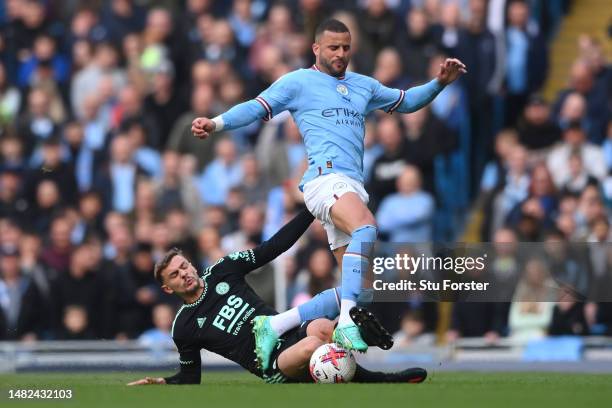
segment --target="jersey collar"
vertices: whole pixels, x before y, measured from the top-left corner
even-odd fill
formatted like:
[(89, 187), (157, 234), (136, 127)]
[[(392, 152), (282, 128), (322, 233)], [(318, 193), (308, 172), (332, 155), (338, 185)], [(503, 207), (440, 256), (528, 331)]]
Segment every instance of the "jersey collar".
[[(312, 69), (316, 71), (321, 72), (319, 68), (315, 65), (317, 64), (313, 64), (311, 68)], [(346, 76), (344, 75), (340, 77), (333, 77), (339, 80), (344, 80)]]
[(210, 274), (211, 273), (204, 273), (204, 275), (200, 278), (203, 282), (204, 287), (203, 288), (202, 294), (199, 296), (197, 300), (191, 303), (186, 303), (182, 306), (187, 308), (196, 306), (201, 303), (205, 296), (208, 288), (207, 279)]

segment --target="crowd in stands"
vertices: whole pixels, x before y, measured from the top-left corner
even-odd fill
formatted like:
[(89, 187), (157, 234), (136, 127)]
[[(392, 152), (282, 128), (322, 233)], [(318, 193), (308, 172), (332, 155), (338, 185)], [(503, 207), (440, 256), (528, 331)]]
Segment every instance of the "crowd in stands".
[[(609, 240), (609, 219), (612, 200), (612, 137), (611, 106), (612, 74), (600, 40), (584, 36), (579, 42), (579, 57), (568, 70), (568, 87), (553, 100), (545, 100), (539, 92), (547, 79), (550, 46), (573, 2), (534, 0), (230, 0), (92, 0), (88, 1), (6, 0), (0, 10), (0, 340), (75, 339), (134, 339), (142, 336), (144, 342), (166, 341), (177, 300), (161, 292), (152, 275), (153, 264), (171, 247), (180, 247), (198, 268), (205, 268), (228, 253), (253, 247), (274, 234), (304, 203), (297, 185), (306, 167), (306, 153), (297, 127), (287, 111), (267, 121), (200, 140), (190, 134), (191, 121), (198, 116), (214, 117), (235, 104), (254, 97), (285, 73), (314, 64), (311, 46), (316, 25), (332, 15), (351, 28), (353, 56), (349, 69), (375, 78), (384, 85), (406, 89), (434, 77), (443, 58), (456, 56), (467, 65), (469, 74), (446, 88), (431, 105), (410, 115), (388, 115), (380, 111), (366, 118), (364, 171), (382, 242), (460, 241), (470, 213), (482, 213), (478, 240), (508, 242), (553, 240), (602, 244)], [(610, 311), (599, 304), (564, 300), (557, 303), (456, 304), (447, 337), (526, 335), (533, 333), (610, 333)], [(287, 306), (294, 306), (340, 281), (322, 226), (315, 221), (302, 240), (277, 264), (285, 273)], [(415, 301), (401, 304), (377, 304), (375, 309), (391, 330), (403, 329), (402, 342), (424, 335), (429, 342), (439, 323), (436, 303)], [(268, 265), (247, 278), (265, 301), (275, 304), (274, 268)], [(552, 265), (536, 260), (517, 266), (510, 255), (498, 268), (523, 268), (533, 280), (516, 284), (541, 286)], [(603, 244), (584, 277), (604, 279), (612, 262)], [(516, 301), (530, 288), (518, 288)]]

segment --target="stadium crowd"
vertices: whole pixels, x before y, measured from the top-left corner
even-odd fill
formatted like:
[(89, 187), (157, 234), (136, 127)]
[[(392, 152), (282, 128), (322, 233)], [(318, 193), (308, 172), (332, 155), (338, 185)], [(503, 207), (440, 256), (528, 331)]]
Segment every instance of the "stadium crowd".
[[(297, 184), (305, 168), (305, 150), (296, 126), (286, 112), (271, 120), (199, 140), (190, 135), (191, 121), (198, 116), (213, 117), (239, 102), (254, 97), (283, 74), (314, 63), (310, 47), (316, 25), (331, 15), (345, 22), (351, 29), (354, 55), (349, 69), (375, 77), (383, 84), (404, 89), (433, 77), (445, 56), (460, 58), (470, 73), (448, 87), (429, 107), (408, 115), (375, 114), (367, 118), (364, 165), (371, 207), (379, 223), (381, 241), (401, 242), (460, 241), (471, 211), (482, 215), (478, 240), (498, 242), (538, 241), (589, 242), (601, 249), (592, 253), (587, 268), (577, 268), (570, 257), (555, 265), (536, 259), (521, 265), (511, 255), (501, 256), (496, 268), (524, 269), (532, 279), (516, 291), (515, 298), (540, 287), (553, 268), (566, 268), (576, 280), (604, 283), (612, 269), (607, 247), (612, 188), (611, 70), (600, 41), (586, 36), (579, 41), (579, 57), (569, 69), (568, 87), (550, 102), (538, 94), (547, 78), (549, 46), (572, 2), (535, 0), (301, 0), (165, 1), (107, 0), (103, 1), (5, 0), (0, 11), (0, 340), (73, 339), (134, 339), (145, 333), (145, 341), (166, 340), (177, 303), (161, 291), (152, 276), (153, 265), (171, 246), (181, 247), (199, 269), (208, 266), (227, 253), (252, 247), (273, 234), (304, 203)], [(603, 304), (554, 300), (550, 302), (456, 303), (446, 337), (475, 336), (612, 333), (612, 312)], [(287, 303), (294, 306), (338, 282), (338, 272), (322, 227), (316, 221), (296, 248), (280, 260), (287, 279)], [(374, 306), (391, 330), (399, 329), (402, 343), (431, 340), (439, 321), (436, 303), (414, 301)], [(249, 276), (250, 283), (265, 300), (274, 305), (274, 270), (267, 266)]]

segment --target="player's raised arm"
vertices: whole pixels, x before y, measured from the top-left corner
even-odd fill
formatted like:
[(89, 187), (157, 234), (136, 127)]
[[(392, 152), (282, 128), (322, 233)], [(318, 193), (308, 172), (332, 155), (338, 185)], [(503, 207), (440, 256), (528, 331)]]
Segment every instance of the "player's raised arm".
[(239, 252), (235, 257), (233, 254), (225, 258), (229, 262), (233, 262), (232, 269), (243, 273), (247, 273), (260, 267), (268, 263), (292, 247), (308, 228), (314, 219), (314, 217), (307, 209), (303, 209), (289, 222), (282, 227), (278, 232), (258, 246), (251, 250)]
[(265, 121), (270, 120), (275, 114), (291, 108), (290, 104), (296, 93), (299, 85), (297, 81), (293, 79), (292, 73), (281, 77), (254, 99), (236, 105), (226, 112), (212, 119), (209, 118), (199, 117), (193, 120), (191, 130), (194, 136), (203, 139), (207, 137), (212, 133), (216, 131), (236, 129), (248, 125), (257, 120), (262, 119)]
[(422, 85), (413, 87), (406, 90), (395, 89), (386, 87), (376, 81), (372, 99), (368, 107), (368, 111), (379, 109), (383, 109), (389, 113), (397, 112), (404, 113), (409, 113), (417, 111), (432, 102), (439, 93), (443, 90), (445, 86), (453, 82), (461, 75), (467, 73), (466, 67), (460, 60), (452, 58), (447, 58), (440, 66), (439, 74), (434, 79)]

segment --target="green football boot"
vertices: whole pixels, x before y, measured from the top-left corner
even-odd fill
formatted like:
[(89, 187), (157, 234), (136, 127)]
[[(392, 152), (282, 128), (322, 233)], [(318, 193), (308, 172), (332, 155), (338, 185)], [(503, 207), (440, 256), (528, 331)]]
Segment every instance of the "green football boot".
[(256, 346), (255, 351), (258, 363), (263, 372), (266, 372), (270, 364), (270, 357), (274, 349), (277, 345), (279, 338), (270, 325), (270, 316), (260, 315), (262, 316), (256, 316), (252, 321), (253, 326), (252, 328), (252, 332), (255, 338), (255, 342)]
[(332, 340), (344, 348), (348, 350), (355, 350), (360, 352), (364, 352), (367, 350), (368, 346), (362, 338), (359, 329), (357, 325), (353, 323), (349, 323), (351, 324), (336, 327), (333, 333)]

